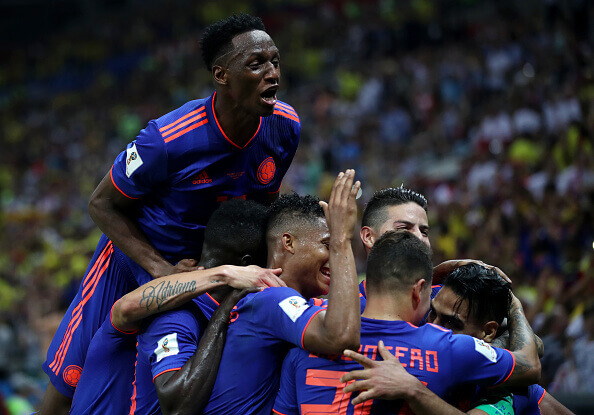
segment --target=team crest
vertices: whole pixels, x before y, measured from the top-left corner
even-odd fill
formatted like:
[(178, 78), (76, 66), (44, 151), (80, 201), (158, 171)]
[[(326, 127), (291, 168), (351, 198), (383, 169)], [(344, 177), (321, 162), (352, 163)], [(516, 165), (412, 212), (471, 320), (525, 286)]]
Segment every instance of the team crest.
[(261, 163), (258, 169), (257, 174), (258, 180), (263, 184), (267, 184), (271, 182), (275, 175), (276, 169), (275, 163), (273, 157), (268, 157)]
[(69, 385), (73, 387), (76, 387), (79, 381), (82, 372), (82, 368), (78, 366), (74, 365), (71, 365), (66, 367), (63, 373), (63, 378), (65, 382)]

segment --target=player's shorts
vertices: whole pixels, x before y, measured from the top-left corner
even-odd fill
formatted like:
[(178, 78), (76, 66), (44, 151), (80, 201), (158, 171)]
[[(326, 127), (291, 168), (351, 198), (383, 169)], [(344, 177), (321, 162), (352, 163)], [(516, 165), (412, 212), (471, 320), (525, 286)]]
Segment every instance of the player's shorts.
[(59, 326), (48, 350), (47, 359), (42, 366), (44, 371), (48, 375), (53, 386), (63, 395), (72, 398), (83, 367), (89, 345), (94, 334), (105, 320), (116, 300), (139, 286), (139, 282), (144, 283), (151, 279), (150, 275), (113, 245), (113, 243), (103, 234), (92, 259), (88, 267), (78, 292), (67, 311)]

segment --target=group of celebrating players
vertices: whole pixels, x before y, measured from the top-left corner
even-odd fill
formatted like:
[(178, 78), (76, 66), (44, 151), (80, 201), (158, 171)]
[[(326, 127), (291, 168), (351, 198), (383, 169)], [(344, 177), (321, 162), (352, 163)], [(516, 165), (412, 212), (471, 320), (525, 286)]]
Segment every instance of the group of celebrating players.
[(52, 341), (43, 368), (50, 380), (39, 414), (408, 414), (560, 414), (571, 413), (539, 386), (541, 343), (532, 331), (505, 275), (499, 269), (473, 260), (447, 262), (432, 267), (426, 198), (404, 187), (376, 191), (363, 212), (360, 236), (368, 254), (366, 279), (358, 285), (352, 242), (357, 215), (356, 198), (361, 186), (352, 169), (338, 174), (327, 204), (311, 196), (279, 195), (280, 184), (295, 154), (300, 134), (300, 119), (293, 107), (276, 99), (280, 78), (280, 54), (259, 18), (243, 14), (231, 16), (206, 28), (200, 42), (205, 65), (214, 78), (215, 92), (209, 97), (192, 101), (149, 123), (118, 157), (91, 197), (89, 212), (103, 233), (77, 294)]

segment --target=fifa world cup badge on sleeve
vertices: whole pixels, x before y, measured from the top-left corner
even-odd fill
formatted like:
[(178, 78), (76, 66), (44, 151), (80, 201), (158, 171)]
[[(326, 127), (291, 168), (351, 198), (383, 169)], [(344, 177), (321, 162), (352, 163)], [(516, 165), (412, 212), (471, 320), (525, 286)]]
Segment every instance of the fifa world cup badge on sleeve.
[(493, 362), (497, 362), (497, 355), (495, 350), (488, 344), (481, 340), (474, 338), (475, 346), (475, 350), (484, 356), (489, 360)]
[(158, 345), (154, 352), (156, 356), (158, 362), (164, 358), (170, 356), (177, 355), (179, 352), (179, 348), (177, 338), (177, 333), (173, 333), (165, 336), (158, 341)]
[(298, 319), (309, 306), (304, 298), (297, 296), (292, 296), (280, 302), (279, 305), (284, 312), (288, 315), (290, 319), (294, 322)]
[(134, 172), (136, 170), (144, 163), (140, 156), (138, 152), (135, 144), (127, 149), (126, 160), (126, 176), (129, 178)]

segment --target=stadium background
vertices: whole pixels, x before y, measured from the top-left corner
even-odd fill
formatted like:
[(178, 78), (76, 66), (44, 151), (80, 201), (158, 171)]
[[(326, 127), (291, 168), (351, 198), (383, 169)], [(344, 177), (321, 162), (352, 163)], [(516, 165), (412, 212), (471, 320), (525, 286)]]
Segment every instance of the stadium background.
[[(534, 329), (545, 342), (542, 384), (573, 410), (594, 414), (594, 272), (594, 140), (593, 3), (586, 0), (500, 1), (458, 0), (261, 1), (219, 0), (215, 2), (115, 0), (0, 0), (0, 390), (14, 414), (38, 403), (47, 381), (40, 368), (49, 340), (77, 288), (100, 234), (87, 214), (88, 197), (120, 151), (148, 121), (190, 100), (211, 94), (210, 76), (201, 61), (197, 40), (204, 26), (235, 11), (260, 15), (281, 52), (282, 86), (278, 97), (296, 107), (302, 122), (302, 141), (282, 190), (326, 196), (338, 170), (353, 167), (364, 186), (360, 209), (376, 189), (403, 184), (428, 196), (434, 262), (470, 256), (501, 267), (512, 279)], [(364, 256), (360, 245), (355, 243), (359, 271), (364, 272)]]

